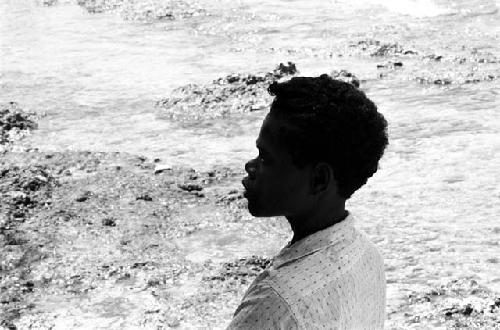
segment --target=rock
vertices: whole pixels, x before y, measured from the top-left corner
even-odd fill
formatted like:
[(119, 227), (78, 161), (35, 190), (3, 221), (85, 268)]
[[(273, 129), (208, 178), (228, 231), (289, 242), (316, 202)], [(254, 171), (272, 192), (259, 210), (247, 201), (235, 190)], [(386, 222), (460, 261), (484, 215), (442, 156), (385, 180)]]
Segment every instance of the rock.
[(232, 262), (227, 262), (222, 265), (218, 275), (205, 277), (202, 279), (207, 280), (221, 280), (223, 281), (231, 277), (235, 277), (239, 278), (244, 277), (255, 277), (259, 274), (271, 264), (271, 260), (267, 258), (262, 257), (253, 255), (253, 256), (242, 258)]
[(492, 302), (494, 303), (491, 303), (489, 307), (491, 308), (489, 309), (490, 313), (496, 312), (495, 311), (500, 309), (500, 297), (498, 298), (497, 298)]
[(335, 70), (330, 73), (330, 76), (334, 79), (341, 80), (345, 82), (349, 83), (359, 88), (360, 84), (360, 80), (356, 77), (356, 75), (346, 70), (341, 70), (339, 71)]
[(0, 214), (5, 214), (7, 219), (12, 218), (18, 221), (23, 221), (29, 214), (31, 209), (33, 209), (37, 206), (46, 204), (51, 190), (55, 183), (55, 179), (48, 173), (47, 169), (42, 166), (27, 166), (21, 167), (15, 166), (11, 166), (7, 168), (0, 168), (0, 197), (2, 202), (0, 204)]
[(225, 205), (229, 205), (235, 202), (236, 202), (240, 201), (244, 199), (243, 192), (240, 190), (233, 189), (233, 190), (221, 195), (222, 196), (218, 197), (217, 202), (219, 204)]
[(390, 61), (383, 64), (378, 64), (377, 67), (378, 69), (387, 68), (385, 69), (390, 69), (404, 66), (402, 62), (394, 62)]
[(468, 75), (468, 79), (467, 77), (464, 81), (465, 84), (477, 83), (491, 81), (495, 80), (497, 77), (492, 74), (488, 74), (481, 76), (475, 76), (477, 75), (473, 73)]
[(208, 14), (206, 10), (198, 5), (197, 2), (177, 0), (153, 0), (145, 1), (123, 0), (77, 0), (77, 4), (93, 14), (111, 11), (116, 11), (126, 20), (148, 21), (185, 19)]
[[(330, 49), (322, 47), (314, 47), (298, 46), (293, 48), (287, 47), (272, 47), (261, 50), (267, 52), (274, 54), (278, 54), (283, 57), (292, 55), (295, 56), (305, 57), (312, 58), (325, 58), (323, 59), (332, 58), (335, 56), (339, 57), (343, 57), (343, 53), (338, 53), (336, 54)], [(237, 51), (242, 51), (245, 49), (234, 50)]]
[(105, 226), (115, 227), (116, 225), (116, 220), (114, 218), (110, 217), (106, 217), (102, 219), (102, 225)]
[(427, 77), (429, 78), (423, 77), (416, 77), (415, 80), (421, 84), (425, 84), (444, 85), (449, 85), (453, 83), (454, 82), (450, 79), (448, 78), (437, 78)]
[(460, 314), (465, 316), (469, 316), (474, 312), (474, 308), (469, 304), (466, 305), (462, 307), (453, 307), (443, 310), (444, 314), (447, 318), (449, 318), (453, 317), (454, 314)]
[(434, 82), (433, 83), (437, 85), (448, 85), (452, 83), (451, 79), (445, 78), (443, 79), (438, 79), (434, 80)]
[(181, 189), (190, 192), (195, 191), (199, 191), (203, 190), (203, 188), (200, 184), (194, 183), (179, 183), (178, 186)]
[(122, 6), (124, 1), (122, 0), (77, 0), (77, 4), (82, 7), (86, 9), (89, 13), (101, 13), (106, 11), (110, 11), (118, 8)]
[(496, 63), (500, 63), (500, 58), (495, 54), (490, 52), (484, 51), (482, 51), (476, 48), (472, 48), (471, 53), (470, 61), (483, 64), (489, 63), (490, 64)]
[(474, 310), (470, 304), (467, 304), (465, 307), (460, 310), (460, 312), (464, 315), (469, 316)]
[(29, 134), (29, 132), (37, 128), (37, 125), (35, 121), (36, 117), (35, 114), (23, 111), (15, 102), (9, 102), (9, 103), (0, 105), (0, 145), (9, 144), (22, 138)]
[(348, 46), (352, 49), (356, 49), (363, 52), (369, 53), (370, 56), (375, 57), (379, 57), (393, 55), (417, 55), (418, 53), (416, 50), (406, 49), (398, 43), (386, 42), (382, 42), (378, 40), (367, 39), (365, 40), (361, 40)]
[(41, 0), (41, 3), (43, 6), (50, 7), (57, 5), (59, 1), (57, 0)]
[(297, 74), (297, 69), (294, 63), (289, 62), (286, 64), (280, 63), (273, 71), (265, 73), (249, 74), (233, 74), (214, 80), (211, 84), (203, 85), (191, 84), (180, 87), (174, 90), (169, 97), (161, 100), (157, 102), (156, 106), (170, 119), (182, 121), (189, 121), (207, 119), (224, 118), (236, 113), (243, 113), (255, 111), (267, 108), (272, 100), (272, 96), (267, 91), (269, 84), (277, 80)]
[(399, 44), (395, 43), (396, 44), (384, 44), (380, 46), (377, 50), (370, 54), (372, 56), (385, 56), (389, 54), (402, 53), (403, 53), (403, 49), (402, 48)]
[(147, 262), (135, 262), (131, 267), (131, 269), (140, 268), (141, 268), (147, 265), (149, 263)]
[(76, 197), (75, 201), (79, 202), (83, 202), (89, 199), (93, 194), (91, 191), (85, 191), (77, 197)]
[[(460, 324), (460, 329), (486, 329), (495, 328), (490, 325), (498, 324), (499, 314), (492, 312), (494, 304), (494, 293), (486, 287), (480, 285), (473, 279), (460, 278), (422, 292), (412, 292), (406, 301), (408, 309), (403, 306), (398, 307), (402, 310), (409, 310), (413, 312), (418, 311), (419, 321), (422, 328), (429, 328), (437, 321), (448, 328)], [(411, 315), (405, 312), (405, 316), (411, 316)], [(477, 327), (478, 323), (482, 326)]]
[(145, 193), (144, 194), (137, 196), (136, 199), (137, 200), (152, 201), (153, 199), (149, 194)]
[(203, 198), (205, 197), (205, 194), (204, 193), (199, 191), (195, 191), (194, 194), (196, 197)]
[(159, 0), (154, 0), (144, 3), (129, 0), (125, 2), (120, 11), (122, 17), (127, 20), (151, 21), (160, 20), (173, 20), (186, 19), (194, 17), (206, 15), (207, 14), (206, 10), (197, 3), (193, 1), (169, 0), (171, 1)]
[(280, 63), (273, 73), (275, 76), (276, 77), (280, 78), (289, 75), (293, 75), (297, 73), (298, 71), (295, 64), (289, 61), (287, 65)]
[(160, 312), (162, 310), (158, 309), (151, 309), (147, 310), (143, 313), (148, 314), (155, 314)]
[(174, 328), (179, 327), (180, 325), (180, 320), (178, 318), (174, 317), (171, 318), (166, 322), (169, 327)]
[(171, 171), (172, 170), (172, 166), (163, 164), (157, 164), (154, 169), (154, 174), (159, 174), (167, 171)]
[(435, 61), (440, 61), (444, 58), (443, 57), (442, 55), (429, 54), (431, 55), (427, 55), (422, 58), (427, 59), (429, 59)]
[(48, 7), (57, 5), (58, 1), (59, 0), (40, 0), (39, 2), (42, 6), (46, 6)]
[(111, 164), (108, 167), (111, 169), (115, 169), (113, 170), (119, 171), (123, 168), (122, 164), (113, 164), (115, 163)]
[(460, 77), (455, 78), (457, 79), (452, 79), (447, 77), (443, 78), (437, 77), (422, 77), (418, 76), (414, 79), (421, 84), (425, 84), (443, 86), (454, 84), (468, 84), (488, 82), (496, 80), (498, 77), (491, 74), (482, 75), (475, 73), (469, 73), (466, 78)]
[(149, 170), (153, 170), (155, 167), (156, 166), (152, 163), (148, 162), (146, 163), (141, 164), (138, 166), (142, 169)]

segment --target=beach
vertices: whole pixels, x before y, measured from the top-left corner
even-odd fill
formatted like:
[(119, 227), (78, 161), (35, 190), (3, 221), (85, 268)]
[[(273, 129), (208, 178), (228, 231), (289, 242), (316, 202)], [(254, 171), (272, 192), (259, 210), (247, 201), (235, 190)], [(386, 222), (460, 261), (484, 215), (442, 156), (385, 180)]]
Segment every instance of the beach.
[(0, 329), (225, 329), (249, 284), (291, 238), (290, 228), (283, 218), (253, 218), (247, 211), (241, 183), (245, 162), (256, 155), (255, 140), (271, 99), (266, 89), (271, 81), (324, 73), (359, 86), (376, 104), (389, 123), (389, 146), (375, 175), (347, 203), (357, 225), (376, 244), (384, 258), (387, 281), (386, 329), (499, 329), (500, 319), (500, 187), (500, 82), (500, 3), (493, 1), (344, 1), (321, 2), (291, 1), (117, 1), (3, 1), (2, 5), (0, 88), (1, 119), (0, 162)]

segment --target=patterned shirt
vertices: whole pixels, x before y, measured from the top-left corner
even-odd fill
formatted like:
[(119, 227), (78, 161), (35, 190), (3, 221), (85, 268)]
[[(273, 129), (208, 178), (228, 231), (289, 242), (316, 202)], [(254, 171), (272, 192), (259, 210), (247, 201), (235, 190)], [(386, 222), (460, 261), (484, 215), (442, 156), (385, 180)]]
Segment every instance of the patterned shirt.
[(273, 261), (272, 265), (258, 276), (250, 286), (235, 313), (228, 330), (255, 329), (263, 330), (268, 329), (383, 329), (385, 314), (385, 293), (386, 285), (382, 258), (375, 246), (360, 232), (355, 228), (353, 216), (349, 215), (346, 219), (326, 229), (319, 231), (283, 248)]

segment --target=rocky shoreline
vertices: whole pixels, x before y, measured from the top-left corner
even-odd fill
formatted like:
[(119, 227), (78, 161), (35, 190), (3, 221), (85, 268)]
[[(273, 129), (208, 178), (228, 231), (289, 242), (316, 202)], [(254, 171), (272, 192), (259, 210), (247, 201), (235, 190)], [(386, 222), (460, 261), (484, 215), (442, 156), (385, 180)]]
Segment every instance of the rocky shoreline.
[[(202, 265), (187, 261), (174, 241), (205, 228), (226, 227), (228, 222), (239, 223), (244, 206), (241, 195), (235, 186), (242, 174), (227, 168), (216, 168), (200, 173), (190, 168), (174, 168), (162, 164), (159, 159), (149, 160), (144, 157), (119, 153), (75, 152), (46, 153), (37, 151), (15, 152), (5, 149), (0, 161), (0, 248), (2, 253), (0, 284), (0, 329), (49, 328), (62, 323), (75, 325), (81, 320), (63, 315), (66, 307), (77, 308), (75, 300), (88, 299), (90, 308), (100, 305), (100, 293), (122, 288), (139, 292), (137, 296), (150, 295), (149, 304), (117, 307), (113, 310), (121, 316), (130, 311), (132, 317), (127, 319), (128, 324), (141, 324), (147, 327), (168, 326), (176, 327), (187, 321), (191, 324), (220, 321), (220, 306), (228, 306), (226, 313), (233, 309), (245, 286), (266, 264), (265, 258), (254, 256), (218, 264), (209, 261)], [(29, 115), (12, 102), (2, 112), (2, 142), (12, 144), (11, 136), (21, 137), (36, 126)], [(183, 217), (183, 209), (197, 207), (224, 210), (226, 217), (206, 219)], [(199, 280), (200, 292), (186, 299), (169, 292), (195, 278)], [(102, 326), (98, 308), (91, 315), (96, 319), (87, 325), (94, 329)], [(52, 311), (42, 310), (50, 301), (58, 298), (64, 300)]]
[[(186, 167), (170, 167), (161, 160), (120, 153), (86, 152), (15, 152), (6, 148), (0, 161), (0, 247), (2, 254), (0, 289), (0, 329), (12, 329), (64, 327), (70, 329), (78, 326), (113, 329), (139, 326), (147, 328), (221, 328), (226, 325), (246, 288), (256, 275), (269, 264), (271, 254), (216, 258), (203, 256), (203, 240), (207, 233), (215, 233), (209, 240), (217, 240), (223, 233), (234, 232), (225, 238), (240, 244), (243, 237), (269, 235), (272, 224), (268, 219), (254, 219), (247, 214), (240, 184), (243, 170), (220, 167), (202, 172)], [(392, 330), (401, 327), (411, 329), (440, 326), (461, 329), (494, 329), (500, 319), (500, 296), (474, 279), (457, 278), (439, 286), (433, 285), (409, 292), (405, 300), (390, 309)], [(9, 146), (36, 127), (33, 114), (26, 114), (13, 102), (2, 109), (2, 141)], [(260, 75), (230, 75), (221, 80), (222, 91), (236, 85), (237, 91), (263, 87), (269, 80), (296, 73), (295, 65), (288, 62), (271, 73)], [(288, 235), (286, 227), (272, 229), (273, 241), (285, 243)], [(359, 85), (360, 80), (351, 72), (339, 71), (331, 74)], [(205, 89), (198, 88), (182, 89), (188, 101), (201, 96)], [(391, 258), (399, 243), (395, 242), (380, 246), (383, 254)], [(389, 267), (390, 274), (398, 271)]]
[[(116, 153), (67, 152), (63, 153), (11, 152), (5, 154), (0, 163), (0, 193), (2, 197), (0, 225), (0, 247), (2, 254), (0, 293), (2, 327), (9, 329), (22, 329), (33, 326), (49, 328), (62, 322), (77, 324), (80, 319), (64, 316), (65, 307), (82, 298), (88, 299), (91, 309), (101, 303), (99, 294), (119, 289), (139, 291), (138, 296), (150, 295), (147, 305), (116, 306), (115, 312), (123, 316), (129, 309), (132, 316), (126, 318), (128, 324), (141, 324), (152, 328), (160, 325), (201, 324), (221, 321), (220, 308), (226, 305), (226, 313), (233, 309), (245, 286), (266, 264), (265, 258), (253, 256), (220, 264), (210, 262), (200, 265), (187, 260), (174, 241), (208, 227), (212, 228), (226, 226), (226, 222), (239, 224), (243, 205), (237, 206), (241, 198), (230, 185), (242, 174), (223, 168), (202, 173), (186, 168), (165, 168), (142, 157)], [(223, 210), (226, 216), (217, 223), (212, 219), (187, 218), (182, 216), (183, 209), (197, 207)], [(185, 299), (172, 293), (177, 287), (194, 280), (201, 291)], [(40, 312), (55, 297), (63, 298), (66, 304), (52, 311)], [(102, 326), (99, 322), (99, 311), (94, 309), (97, 324), (89, 324), (92, 328)]]
[[(12, 151), (11, 145), (35, 128), (34, 115), (24, 112), (14, 102), (3, 106), (1, 121), (2, 143), (7, 145), (0, 160), (0, 248), (2, 255), (0, 274), (0, 329), (50, 328), (62, 326), (69, 329), (82, 325), (86, 318), (72, 312), (86, 310), (90, 319), (82, 326), (90, 328), (122, 329), (121, 324), (151, 328), (219, 326), (227, 322), (247, 286), (269, 262), (268, 257), (254, 255), (218, 262), (208, 258), (201, 263), (187, 259), (181, 241), (204, 230), (225, 230), (233, 227), (240, 228), (249, 220), (241, 193), (240, 182), (243, 172), (219, 166), (203, 172), (191, 168), (173, 167), (163, 164), (160, 159), (149, 159), (124, 153)], [(103, 311), (101, 307), (118, 291), (127, 304), (112, 302)], [(209, 214), (202, 218), (198, 212), (203, 209)], [(193, 209), (192, 216), (186, 216), (186, 209)]]

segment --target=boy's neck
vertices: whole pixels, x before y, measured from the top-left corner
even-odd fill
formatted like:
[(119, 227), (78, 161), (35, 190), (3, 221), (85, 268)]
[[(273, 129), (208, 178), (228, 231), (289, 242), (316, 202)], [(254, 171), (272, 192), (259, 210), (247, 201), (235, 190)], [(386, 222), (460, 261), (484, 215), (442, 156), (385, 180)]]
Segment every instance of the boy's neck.
[(345, 208), (345, 202), (332, 209), (324, 211), (326, 212), (321, 212), (321, 210), (315, 214), (304, 217), (286, 217), (291, 226), (292, 230), (294, 234), (291, 243), (292, 244), (318, 231), (322, 230), (342, 221), (348, 216), (348, 212)]

